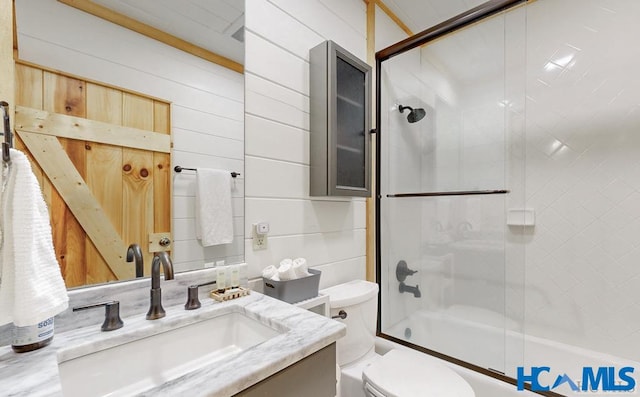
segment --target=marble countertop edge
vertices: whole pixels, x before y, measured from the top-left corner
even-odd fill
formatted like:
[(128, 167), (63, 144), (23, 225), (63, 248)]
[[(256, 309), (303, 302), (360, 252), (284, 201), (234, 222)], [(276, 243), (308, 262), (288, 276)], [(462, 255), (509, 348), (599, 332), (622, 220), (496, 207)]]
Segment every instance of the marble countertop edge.
[(124, 344), (145, 337), (229, 313), (238, 312), (282, 333), (220, 362), (205, 365), (137, 395), (162, 396), (171, 396), (187, 392), (191, 395), (201, 396), (230, 396), (255, 384), (334, 342), (346, 334), (346, 327), (341, 323), (280, 301), (252, 292), (249, 296), (225, 302), (203, 300), (201, 309), (186, 311), (181, 304), (165, 308), (168, 316), (159, 320), (149, 321), (144, 318), (144, 313), (124, 318), (124, 327), (115, 331), (101, 333), (99, 324), (68, 331), (56, 335), (51, 345), (34, 352), (19, 354), (15, 353), (7, 346), (0, 348), (0, 389), (9, 396), (62, 396), (62, 390), (58, 370), (58, 363), (97, 351)]

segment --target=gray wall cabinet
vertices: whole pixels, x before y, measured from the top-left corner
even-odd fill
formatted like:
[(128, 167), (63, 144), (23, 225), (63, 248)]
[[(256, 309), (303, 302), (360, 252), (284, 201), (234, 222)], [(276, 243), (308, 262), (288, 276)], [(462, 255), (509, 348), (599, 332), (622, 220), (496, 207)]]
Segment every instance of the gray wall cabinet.
[(326, 41), (310, 50), (310, 196), (352, 196), (369, 197), (371, 193), (371, 142), (370, 131), (371, 109), (371, 67), (332, 41)]

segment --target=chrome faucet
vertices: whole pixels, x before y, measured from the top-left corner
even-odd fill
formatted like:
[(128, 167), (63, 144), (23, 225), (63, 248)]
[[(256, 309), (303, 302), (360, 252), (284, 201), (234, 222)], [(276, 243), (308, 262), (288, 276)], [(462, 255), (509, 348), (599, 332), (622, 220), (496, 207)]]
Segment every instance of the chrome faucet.
[(143, 263), (144, 259), (140, 246), (135, 243), (129, 246), (127, 250), (126, 257), (126, 262), (131, 262), (135, 260), (136, 272), (136, 278), (144, 277), (144, 267)]
[(147, 320), (153, 320), (161, 318), (166, 315), (165, 311), (162, 306), (161, 299), (160, 276), (160, 266), (162, 263), (165, 279), (166, 280), (170, 280), (174, 279), (172, 262), (169, 256), (166, 252), (159, 252), (154, 255), (151, 267), (151, 279), (150, 302), (150, 307), (146, 317)]

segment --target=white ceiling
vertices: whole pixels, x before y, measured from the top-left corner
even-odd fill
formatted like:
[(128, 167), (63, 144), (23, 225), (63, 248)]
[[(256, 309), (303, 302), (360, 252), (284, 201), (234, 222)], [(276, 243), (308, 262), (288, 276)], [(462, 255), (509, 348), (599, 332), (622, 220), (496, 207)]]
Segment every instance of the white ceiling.
[(244, 26), (244, 0), (93, 0), (94, 2), (201, 47), (231, 59), (242, 64), (244, 63), (244, 44), (231, 36)]
[(384, 3), (415, 33), (420, 32), (448, 19), (486, 2), (486, 0), (384, 0)]

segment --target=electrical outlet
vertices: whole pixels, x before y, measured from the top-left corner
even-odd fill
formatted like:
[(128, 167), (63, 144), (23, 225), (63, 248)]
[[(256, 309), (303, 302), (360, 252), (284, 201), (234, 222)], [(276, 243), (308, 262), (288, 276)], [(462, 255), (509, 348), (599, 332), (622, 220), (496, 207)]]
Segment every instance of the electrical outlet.
[[(264, 227), (260, 227), (265, 223), (255, 223), (252, 228), (253, 232), (252, 234), (253, 240), (253, 250), (263, 250), (267, 248), (268, 242), (266, 233), (260, 233), (259, 230), (264, 231)], [(268, 223), (266, 229), (268, 232)]]

